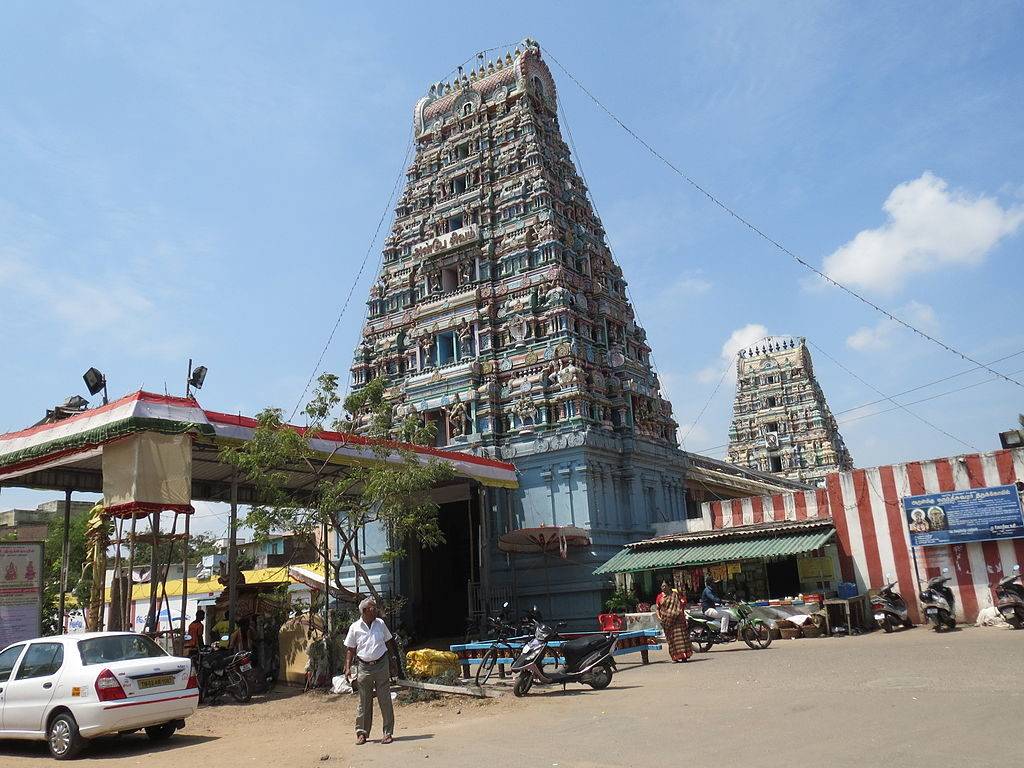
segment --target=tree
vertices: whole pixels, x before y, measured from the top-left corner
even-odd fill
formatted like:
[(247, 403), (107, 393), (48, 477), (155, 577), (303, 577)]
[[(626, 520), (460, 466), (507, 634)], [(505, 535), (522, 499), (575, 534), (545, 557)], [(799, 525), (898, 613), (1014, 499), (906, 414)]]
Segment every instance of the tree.
[[(207, 555), (217, 554), (218, 550), (214, 538), (208, 535), (201, 534), (190, 534), (188, 541), (188, 559), (190, 564), (194, 565)], [(144, 532), (137, 534), (137, 540), (134, 551), (133, 567), (148, 567), (152, 556), (152, 543), (150, 534)], [(158, 565), (169, 563), (173, 564), (182, 562), (184, 553), (183, 540), (176, 540), (169, 545), (161, 543), (159, 550)], [(122, 547), (122, 565), (127, 557), (127, 547)]]
[[(62, 513), (56, 513), (48, 521), (47, 536), (44, 543), (43, 568), (44, 577), (42, 623), (44, 635), (59, 634), (62, 630), (62, 618), (58, 615), (60, 591), (64, 525)], [(81, 606), (86, 605), (91, 583), (91, 573), (82, 569), (86, 559), (86, 527), (89, 515), (79, 514), (70, 516), (69, 533), (69, 551), (67, 589), (78, 599)]]
[[(378, 525), (387, 533), (389, 545), (382, 558), (388, 562), (402, 557), (409, 539), (431, 548), (445, 541), (438, 519), (439, 506), (430, 499), (430, 490), (454, 476), (450, 465), (432, 457), (424, 463), (418, 454), (396, 443), (433, 444), (435, 429), (412, 416), (397, 421), (385, 396), (386, 381), (379, 377), (346, 398), (342, 405), (338, 392), (338, 376), (324, 373), (304, 411), (309, 424), (301, 433), (284, 423), (282, 410), (268, 407), (257, 416), (258, 424), (252, 439), (243, 445), (223, 448), (222, 459), (237, 468), (245, 479), (255, 485), (260, 502), (250, 508), (245, 521), (259, 540), (273, 531), (285, 530), (317, 537), (320, 559), (329, 559), (329, 537), (318, 536), (324, 528), (337, 536), (341, 544), (332, 568), (335, 585), (341, 588), (341, 568), (348, 561), (376, 600), (380, 597), (373, 585), (356, 549), (357, 536), (369, 526)], [(335, 455), (324, 456), (310, 449), (309, 441), (328, 429), (349, 434), (359, 434), (376, 439), (370, 449), (377, 460), (347, 467), (345, 473), (335, 476)], [(286, 470), (300, 467), (313, 477), (300, 491), (288, 486), (293, 475)], [(342, 419), (331, 419), (341, 403), (346, 414)]]

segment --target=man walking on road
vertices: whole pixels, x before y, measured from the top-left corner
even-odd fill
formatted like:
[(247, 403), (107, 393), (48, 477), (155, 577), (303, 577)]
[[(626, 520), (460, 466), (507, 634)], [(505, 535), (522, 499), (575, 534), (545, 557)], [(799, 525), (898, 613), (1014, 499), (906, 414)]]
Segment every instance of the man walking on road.
[[(359, 698), (356, 722), (357, 745), (364, 745), (371, 730), (373, 711), (373, 696), (375, 692), (383, 719), (383, 745), (393, 741), (394, 721), (393, 706), (390, 693), (390, 683), (392, 662), (397, 673), (398, 650), (392, 635), (383, 620), (377, 617), (377, 606), (373, 598), (366, 598), (359, 605), (361, 618), (350, 625), (345, 641), (347, 650), (344, 671), (346, 677), (350, 677), (352, 666), (355, 660), (357, 673), (356, 679)], [(388, 649), (393, 653), (393, 660), (389, 664)]]

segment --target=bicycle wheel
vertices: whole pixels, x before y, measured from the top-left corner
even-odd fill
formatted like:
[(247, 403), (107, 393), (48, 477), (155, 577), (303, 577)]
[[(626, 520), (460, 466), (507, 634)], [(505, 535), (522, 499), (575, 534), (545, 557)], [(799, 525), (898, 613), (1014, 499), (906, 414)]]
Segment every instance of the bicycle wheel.
[(498, 665), (498, 660), (500, 656), (498, 648), (492, 645), (485, 654), (477, 668), (475, 676), (475, 681), (478, 687), (487, 683), (494, 671)]

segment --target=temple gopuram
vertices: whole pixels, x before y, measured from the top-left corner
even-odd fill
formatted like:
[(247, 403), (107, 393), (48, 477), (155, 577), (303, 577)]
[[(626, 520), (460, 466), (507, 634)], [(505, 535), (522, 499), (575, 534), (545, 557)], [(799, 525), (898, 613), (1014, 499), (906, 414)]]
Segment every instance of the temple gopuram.
[[(611, 586), (592, 571), (624, 544), (669, 529), (678, 530), (689, 515), (699, 517), (700, 501), (770, 491), (772, 480), (700, 457), (711, 473), (688, 492), (686, 455), (677, 448), (677, 425), (650, 361), (651, 349), (627, 297), (625, 281), (559, 128), (556, 84), (536, 42), (526, 39), (519, 49), (430, 88), (414, 109), (415, 152), (384, 248), (381, 271), (369, 292), (368, 315), (351, 369), (353, 389), (384, 376), (397, 417), (413, 415), (436, 426), (436, 445), (515, 463), (521, 487), (505, 492), (483, 489), (471, 499), (439, 498), (447, 543), (440, 551), (412, 547), (400, 570), (381, 564), (376, 577), (408, 598), (425, 634), (442, 631), (438, 611), (447, 611), (449, 627), (460, 616), (498, 608), (506, 598), (568, 620), (594, 621)], [(432, 602), (431, 591), (439, 589), (466, 599), (454, 610)], [(534, 547), (505, 545), (502, 538), (537, 529)], [(366, 562), (373, 563), (373, 541), (367, 544)]]
[(730, 429), (729, 460), (734, 464), (806, 483), (821, 484), (826, 474), (853, 468), (853, 461), (814, 373), (811, 355), (804, 338), (766, 337), (738, 354), (737, 379), (733, 421)]

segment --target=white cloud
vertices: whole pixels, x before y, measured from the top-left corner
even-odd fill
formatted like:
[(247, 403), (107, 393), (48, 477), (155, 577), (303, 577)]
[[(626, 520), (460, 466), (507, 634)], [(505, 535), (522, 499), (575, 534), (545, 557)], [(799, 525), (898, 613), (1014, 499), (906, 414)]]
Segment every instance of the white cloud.
[(722, 345), (719, 361), (713, 363), (698, 371), (696, 378), (700, 383), (709, 384), (717, 383), (727, 366), (729, 371), (727, 377), (731, 380), (735, 378), (735, 362), (738, 352), (769, 335), (766, 327), (761, 324), (750, 323), (733, 331)]
[[(846, 339), (847, 346), (858, 351), (867, 351), (887, 348), (890, 344), (892, 334), (903, 326), (885, 317), (873, 326), (865, 326), (858, 329)], [(934, 309), (929, 305), (916, 301), (912, 301), (898, 310), (893, 314), (928, 332), (936, 330), (938, 326), (938, 321)]]
[(695, 272), (683, 276), (668, 288), (666, 292), (676, 297), (683, 296), (693, 296), (702, 295), (710, 291), (713, 287), (713, 283), (702, 276), (700, 272)]
[(884, 293), (894, 293), (912, 276), (950, 267), (979, 265), (1001, 239), (1016, 232), (1024, 222), (1024, 206), (1003, 208), (995, 198), (983, 196), (973, 197), (961, 189), (950, 190), (946, 181), (927, 170), (920, 178), (897, 185), (882, 206), (888, 217), (881, 227), (861, 231), (850, 241), (825, 258), (822, 270), (832, 278), (847, 285)]

